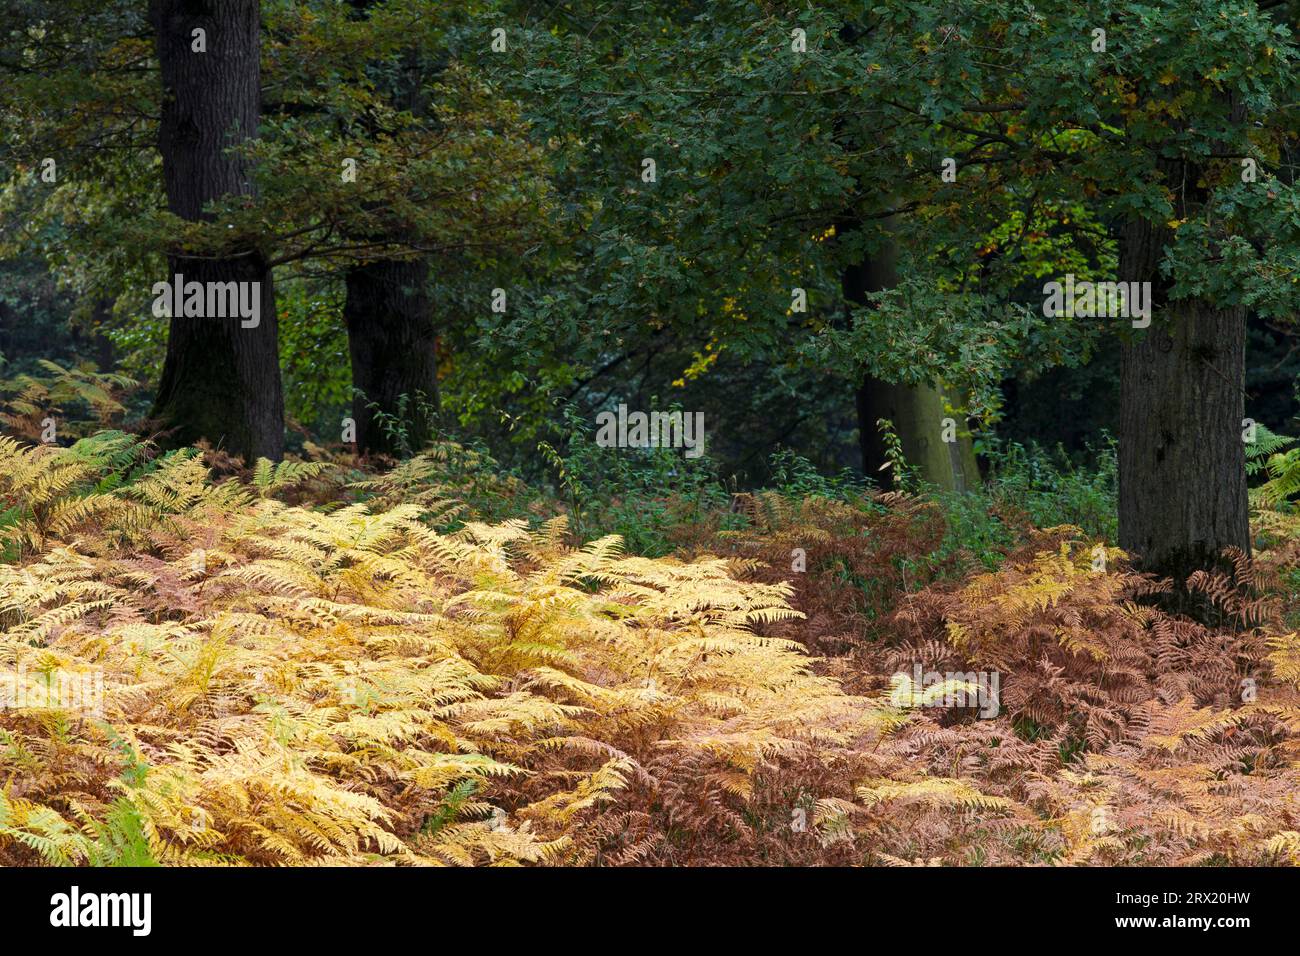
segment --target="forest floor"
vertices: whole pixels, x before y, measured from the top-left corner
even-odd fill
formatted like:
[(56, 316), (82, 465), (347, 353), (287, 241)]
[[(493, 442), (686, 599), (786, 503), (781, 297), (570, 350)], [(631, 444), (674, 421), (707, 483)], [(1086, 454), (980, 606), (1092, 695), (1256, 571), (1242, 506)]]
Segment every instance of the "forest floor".
[(1134, 572), (1121, 552), (1077, 525), (1035, 528), (1032, 516), (1000, 501), (998, 546), (985, 554), (951, 542), (971, 516), (938, 495), (777, 491), (735, 495), (721, 507), (656, 498), (657, 546), (635, 554), (623, 535), (587, 534), (592, 516), (524, 489), (441, 448), (377, 472), (339, 454), (241, 472), (218, 454), (191, 449), (162, 456), (130, 436), (106, 431), (64, 449), (0, 439), (0, 813), (0, 864), (47, 863), (710, 865), (1293, 864), (1300, 861), (1300, 642), (1292, 629), (1297, 538), (1277, 515), (1258, 517), (1258, 553), (1185, 583), (1206, 609), (1199, 622), (1162, 608), (1173, 584)]

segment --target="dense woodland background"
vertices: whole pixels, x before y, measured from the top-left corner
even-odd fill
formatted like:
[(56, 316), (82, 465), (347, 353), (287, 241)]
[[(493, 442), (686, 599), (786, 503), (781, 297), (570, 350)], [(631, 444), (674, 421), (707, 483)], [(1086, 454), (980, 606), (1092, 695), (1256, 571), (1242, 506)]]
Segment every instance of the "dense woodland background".
[[(0, 709), (0, 863), (1060, 863), (1295, 863), (1300, 854), (1295, 807), (1299, 596), (1296, 313), (1300, 300), (1299, 82), (1295, 0), (828, 2), (431, 2), (427, 0), (0, 0), (0, 670), (15, 687), (93, 671), (106, 689), (92, 720), (58, 704)], [(597, 445), (596, 416), (617, 406), (704, 413), (707, 455)], [(190, 280), (260, 282), (261, 323), (153, 314), (154, 284), (180, 273)], [(1044, 283), (1074, 279), (1151, 283), (1153, 321), (1044, 314)], [(974, 673), (1000, 675), (998, 716), (946, 701)], [(931, 687), (898, 680), (919, 670), (948, 676)]]

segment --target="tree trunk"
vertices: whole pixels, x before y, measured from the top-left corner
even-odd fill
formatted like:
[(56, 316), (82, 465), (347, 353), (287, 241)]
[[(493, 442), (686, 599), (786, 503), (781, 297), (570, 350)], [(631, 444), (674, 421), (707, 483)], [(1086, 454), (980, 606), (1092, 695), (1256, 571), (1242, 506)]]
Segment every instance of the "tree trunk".
[[(875, 423), (882, 418), (890, 420), (902, 444), (903, 454), (912, 470), (920, 479), (945, 491), (964, 492), (978, 486), (980, 476), (972, 442), (959, 415), (946, 410), (951, 400), (942, 387), (895, 385), (868, 376), (857, 390), (857, 405), (860, 439), (865, 471), (880, 481), (883, 487), (893, 486), (891, 472), (879, 470), (885, 461), (883, 437)], [(951, 441), (944, 440), (944, 419), (952, 418), (956, 430)]]
[[(432, 435), (438, 396), (436, 369), (436, 337), (427, 289), (428, 263), (423, 259), (406, 260), (381, 260), (352, 267), (347, 274), (344, 314), (348, 332), (354, 394), (353, 404), (358, 451), (399, 454), (419, 451)], [(401, 437), (380, 426), (371, 404), (386, 416), (401, 416), (407, 447), (402, 447)]]
[[(223, 196), (252, 196), (254, 189), (246, 162), (230, 148), (257, 136), (260, 122), (260, 3), (256, 0), (150, 0), (150, 19), (155, 30), (164, 94), (159, 140), (169, 209), (184, 220), (211, 219), (204, 206)], [(260, 283), (258, 325), (246, 328), (240, 317), (171, 316), (166, 357), (151, 418), (165, 431), (167, 444), (190, 444), (202, 438), (246, 459), (282, 457), (284, 439), (283, 402), (277, 339), (278, 326), (271, 272), (260, 250), (236, 250), (220, 258), (169, 255), (170, 276), (182, 274), (185, 282)], [(195, 29), (205, 30), (206, 53), (193, 51)]]
[[(438, 397), (436, 370), (436, 333), (427, 287), (429, 264), (427, 258), (381, 260), (359, 264), (347, 270), (345, 311), (354, 390), (353, 404), (357, 451), (401, 455), (420, 451), (433, 435)], [(386, 77), (385, 92), (394, 106), (423, 117), (429, 108), (422, 86), (432, 71), (424, 59), (425, 51), (408, 50), (402, 56), (403, 69)], [(407, 224), (395, 223), (387, 234), (373, 234), (363, 238), (399, 240), (407, 234)], [(348, 0), (359, 18), (370, 16), (378, 0)], [(380, 422), (381, 415), (391, 423), (387, 429)], [(391, 427), (400, 423), (401, 433)]]
[[(1238, 306), (1219, 308), (1200, 300), (1182, 300), (1164, 305), (1147, 328), (1122, 345), (1119, 453), (1119, 546), (1136, 556), (1144, 569), (1182, 581), (1195, 570), (1215, 566), (1223, 549), (1231, 546), (1250, 552), (1243, 438), (1244, 392), (1245, 308)], [(1120, 276), (1123, 281), (1152, 281), (1154, 290), (1161, 288), (1157, 267), (1168, 233), (1164, 227), (1141, 221), (1127, 225), (1121, 240)]]
[[(856, 404), (864, 472), (885, 487), (893, 487), (892, 473), (881, 468), (886, 462), (883, 438), (876, 424), (878, 418), (890, 419), (902, 443), (904, 457), (920, 479), (947, 491), (964, 491), (977, 485), (980, 479), (971, 439), (964, 423), (947, 411), (948, 397), (941, 387), (897, 385), (867, 376), (856, 391)], [(842, 276), (842, 290), (847, 303), (858, 304), (865, 302), (865, 294), (890, 288), (897, 281), (893, 256), (887, 253), (848, 267)], [(951, 417), (957, 427), (954, 441), (944, 441), (945, 419)]]

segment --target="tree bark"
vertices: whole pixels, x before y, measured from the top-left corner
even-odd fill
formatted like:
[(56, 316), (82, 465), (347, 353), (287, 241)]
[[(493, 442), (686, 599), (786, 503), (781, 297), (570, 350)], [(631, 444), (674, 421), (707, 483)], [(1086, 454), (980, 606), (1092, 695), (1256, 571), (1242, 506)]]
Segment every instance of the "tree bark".
[[(881, 481), (882, 487), (893, 487), (891, 471), (879, 471), (885, 460), (883, 438), (875, 423), (879, 418), (889, 419), (899, 437), (907, 463), (921, 480), (945, 491), (964, 492), (978, 486), (980, 476), (972, 442), (960, 418), (947, 410), (951, 398), (941, 387), (896, 385), (867, 376), (859, 387), (856, 398), (861, 446), (865, 472)], [(958, 425), (954, 441), (943, 441), (944, 419), (952, 417)]]
[[(436, 370), (436, 335), (431, 305), (426, 288), (429, 271), (427, 256), (414, 259), (388, 259), (358, 264), (347, 270), (345, 313), (353, 375), (353, 415), (357, 424), (356, 441), (358, 451), (399, 455), (419, 451), (433, 435), (438, 397)], [(408, 50), (402, 57), (403, 70), (387, 78), (387, 94), (395, 106), (421, 116), (428, 112), (422, 85), (429, 72), (420, 50)], [(402, 448), (402, 438), (380, 425), (379, 416), (402, 420), (407, 448)], [(358, 19), (370, 16), (377, 0), (348, 0)], [(386, 237), (394, 240), (407, 234), (407, 224), (395, 223)]]
[[(357, 426), (356, 439), (358, 451), (397, 454), (419, 451), (433, 434), (433, 414), (438, 402), (436, 367), (436, 336), (427, 288), (428, 264), (426, 259), (381, 260), (352, 267), (347, 274), (344, 312), (348, 333), (354, 393), (353, 412)], [(400, 440), (379, 424), (371, 404), (384, 414), (403, 417), (408, 447), (402, 449)]]
[[(886, 461), (884, 440), (875, 422), (880, 418), (890, 419), (902, 443), (904, 456), (919, 478), (946, 491), (964, 491), (977, 485), (980, 477), (971, 439), (962, 421), (953, 442), (943, 441), (943, 421), (947, 416), (948, 397), (941, 387), (932, 385), (914, 386), (893, 384), (867, 375), (857, 389), (856, 406), (864, 473), (888, 489), (895, 484), (890, 469), (880, 470)], [(867, 293), (884, 290), (896, 284), (896, 270), (892, 255), (885, 253), (846, 268), (842, 277), (842, 289), (846, 302), (862, 305)]]
[[(1136, 333), (1121, 348), (1121, 402), (1119, 436), (1119, 545), (1138, 558), (1141, 568), (1182, 581), (1194, 570), (1215, 567), (1224, 548), (1236, 547), (1249, 554), (1250, 544), (1243, 438), (1244, 395), (1245, 307), (1220, 308), (1201, 300), (1178, 300), (1158, 310), (1150, 327)], [(1139, 220), (1126, 225), (1121, 239), (1120, 276), (1123, 281), (1152, 281), (1154, 291), (1162, 287), (1157, 267), (1169, 234), (1165, 227)]]
[[(230, 149), (258, 135), (260, 120), (260, 0), (150, 0), (150, 19), (155, 31), (164, 97), (160, 129), (160, 146), (169, 210), (189, 222), (212, 218), (204, 207), (223, 196), (253, 196), (254, 188), (246, 161)], [(202, 438), (250, 461), (261, 456), (278, 461), (283, 455), (284, 433), (282, 388), (278, 354), (278, 325), (271, 271), (259, 249), (237, 249), (219, 258), (169, 255), (170, 277), (181, 273), (186, 282), (259, 282), (259, 323), (245, 329), (240, 318), (171, 316), (165, 361), (151, 418), (164, 431), (166, 444), (190, 444)], [(206, 53), (192, 50), (194, 29), (206, 32)]]

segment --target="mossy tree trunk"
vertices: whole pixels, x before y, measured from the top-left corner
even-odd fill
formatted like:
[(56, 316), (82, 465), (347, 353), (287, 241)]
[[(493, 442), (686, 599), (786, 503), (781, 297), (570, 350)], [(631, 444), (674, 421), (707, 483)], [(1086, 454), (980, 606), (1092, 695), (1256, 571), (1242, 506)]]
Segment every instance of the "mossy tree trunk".
[[(978, 486), (980, 475), (968, 428), (960, 415), (947, 410), (952, 398), (940, 385), (907, 386), (890, 383), (868, 376), (857, 388), (856, 405), (864, 472), (887, 488), (894, 485), (890, 469), (881, 470), (886, 461), (884, 440), (876, 423), (881, 418), (890, 420), (901, 441), (904, 456), (918, 478), (945, 491), (964, 491)], [(896, 267), (892, 251), (886, 251), (846, 269), (842, 278), (843, 295), (848, 303), (857, 304), (865, 303), (865, 294), (891, 288), (896, 282)], [(952, 419), (955, 428), (947, 428), (945, 419)], [(944, 440), (950, 433), (953, 441)]]

